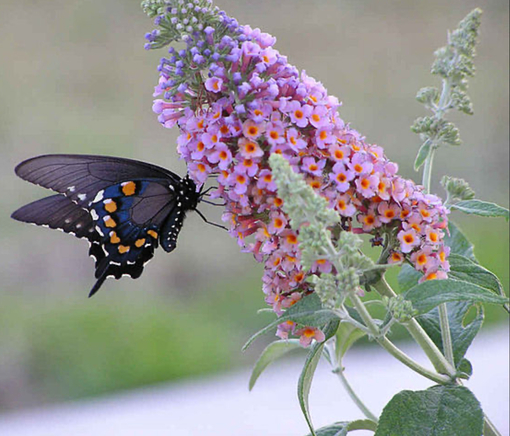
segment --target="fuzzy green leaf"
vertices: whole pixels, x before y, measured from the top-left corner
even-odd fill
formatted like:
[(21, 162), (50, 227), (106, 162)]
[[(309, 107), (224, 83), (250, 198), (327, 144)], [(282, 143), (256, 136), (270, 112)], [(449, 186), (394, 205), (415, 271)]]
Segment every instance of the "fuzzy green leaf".
[(422, 145), (419, 150), (414, 163), (414, 167), (415, 171), (418, 171), (424, 163), (428, 156), (429, 156), (432, 143), (432, 141), (428, 140), (422, 144)]
[[(326, 426), (316, 430), (315, 435), (318, 436), (346, 436), (348, 432), (348, 426), (349, 422), (336, 422), (336, 423)], [(310, 433), (306, 436), (312, 436), (312, 433)]]
[(335, 334), (339, 325), (339, 319), (331, 322), (324, 328), (325, 341), (320, 343), (315, 343), (311, 348), (306, 360), (298, 382), (297, 394), (300, 406), (310, 430), (312, 436), (317, 436), (314, 430), (309, 409), (308, 399), (312, 381), (316, 369), (324, 348), (325, 342)]
[(331, 310), (327, 309), (322, 309), (320, 298), (315, 294), (311, 294), (303, 298), (291, 307), (281, 316), (253, 335), (245, 344), (242, 349), (244, 351), (259, 337), (276, 327), (280, 324), (287, 321), (293, 321), (303, 325), (314, 327), (321, 327), (325, 325), (329, 322), (338, 318), (337, 314)]
[(399, 272), (397, 280), (398, 280), (398, 284), (401, 292), (405, 292), (418, 284), (418, 280), (424, 275), (418, 271), (408, 264), (404, 264)]
[(291, 351), (302, 347), (300, 344), (298, 339), (289, 339), (287, 340), (281, 340), (275, 341), (268, 345), (262, 352), (253, 369), (249, 382), (249, 390), (251, 391), (260, 375), (267, 367), (271, 363), (275, 361)]
[(505, 296), (504, 290), (503, 286), (497, 276), (493, 273), (479, 264), (466, 257), (456, 254), (451, 254), (448, 258), (450, 265), (449, 277), (456, 280), (465, 281), (472, 283), (489, 290), (501, 296)]
[(458, 210), (463, 212), (467, 214), (475, 214), (480, 216), (491, 217), (503, 217), (508, 220), (510, 216), (509, 214), (509, 210), (505, 208), (494, 203), (482, 201), (477, 199), (468, 200), (460, 201), (451, 206), (451, 210)]
[(366, 333), (349, 323), (345, 322), (340, 324), (336, 334), (336, 346), (337, 358), (340, 362), (345, 354), (355, 342), (361, 338), (366, 335)]
[(455, 301), (468, 301), (474, 303), (478, 303), (505, 304), (508, 299), (495, 294), (488, 290), (472, 283), (449, 279), (444, 280), (432, 280), (426, 281), (415, 286), (405, 293), (405, 298), (412, 302), (413, 306), (418, 312), (418, 314), (423, 314), (428, 312), (436, 307), (440, 304)]
[(479, 402), (469, 389), (459, 386), (447, 386), (434, 386), (424, 391), (403, 391), (394, 396), (383, 410), (375, 436), (421, 436), (425, 435), (444, 436), (481, 436), (483, 429), (484, 415)]
[[(450, 302), (446, 304), (452, 344), (455, 365), (459, 371), (465, 372), (465, 368), (461, 368), (464, 355), (482, 326), (484, 318), (483, 306), (479, 305), (475, 305), (477, 312), (475, 318), (467, 325), (464, 324), (467, 313), (473, 306), (470, 302), (460, 301), (455, 302)], [(424, 329), (428, 335), (441, 351), (443, 351), (443, 345), (439, 317), (439, 311), (437, 307), (433, 310), (417, 318), (417, 320)]]
[[(377, 423), (371, 420), (367, 419), (362, 419), (349, 422), (338, 422), (321, 428), (316, 431), (316, 436), (346, 436), (350, 431), (361, 430), (368, 430), (375, 431), (377, 427)], [(311, 434), (306, 435), (311, 436)]]
[(474, 254), (474, 248), (470, 241), (466, 237), (462, 232), (451, 220), (448, 224), (449, 235), (447, 234), (444, 239), (445, 244), (451, 248), (451, 253), (461, 255), (468, 258), (473, 261), (478, 262)]

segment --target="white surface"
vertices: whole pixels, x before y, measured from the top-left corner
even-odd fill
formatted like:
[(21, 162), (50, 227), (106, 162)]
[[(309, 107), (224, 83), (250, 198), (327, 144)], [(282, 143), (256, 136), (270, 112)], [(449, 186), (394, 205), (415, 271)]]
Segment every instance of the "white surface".
[[(135, 391), (130, 393), (91, 401), (78, 402), (21, 413), (0, 415), (0, 436), (117, 436), (168, 435), (191, 436), (217, 435), (222, 436), (304, 436), (308, 431), (296, 397), (296, 387), (301, 365), (295, 360), (270, 367), (264, 372), (251, 394), (247, 389), (249, 370), (213, 379), (199, 380)], [(509, 435), (509, 343), (508, 331), (500, 331), (478, 337), (467, 355), (474, 367), (474, 375), (467, 385), (473, 390), (487, 413), (504, 436)], [(345, 361), (346, 374), (353, 387), (377, 415), (396, 392), (404, 389), (420, 390), (432, 384), (406, 368), (378, 348), (351, 350)], [(362, 418), (361, 414), (352, 403), (337, 380), (324, 362), (317, 370), (310, 397), (311, 411), (314, 422), (317, 428), (334, 422)], [(405, 347), (405, 352), (425, 363), (418, 349)], [(356, 436), (373, 433), (367, 432), (355, 432)]]

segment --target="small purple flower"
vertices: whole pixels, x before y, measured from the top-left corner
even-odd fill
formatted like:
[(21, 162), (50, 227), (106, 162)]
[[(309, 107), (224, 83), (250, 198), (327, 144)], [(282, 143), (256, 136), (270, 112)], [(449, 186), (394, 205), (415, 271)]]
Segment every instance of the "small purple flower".
[(198, 181), (200, 184), (204, 184), (206, 181), (211, 169), (208, 165), (202, 162), (191, 162), (188, 166), (188, 171), (191, 177)]
[(317, 128), (324, 126), (329, 124), (328, 114), (328, 110), (325, 106), (319, 105), (321, 106), (316, 106), (313, 110), (309, 120), (310, 120), (310, 124)]
[(335, 182), (336, 182), (338, 191), (343, 193), (349, 189), (350, 185), (350, 181), (354, 179), (354, 172), (346, 168), (344, 164), (339, 162), (333, 166), (332, 171), (329, 175), (329, 178)]
[(398, 205), (394, 203), (390, 204), (386, 202), (382, 202), (378, 205), (377, 209), (379, 216), (380, 221), (385, 224), (389, 223), (400, 216), (401, 209)]
[(266, 130), (265, 135), (268, 143), (273, 146), (285, 142), (285, 131), (283, 126), (281, 122), (275, 121), (277, 122), (266, 123)]
[(214, 164), (218, 164), (218, 167), (222, 170), (227, 170), (227, 169), (232, 161), (232, 154), (229, 148), (224, 144), (219, 144), (210, 151), (212, 152), (206, 156), (209, 162)]
[(312, 157), (305, 157), (303, 159), (301, 167), (303, 171), (318, 177), (322, 176), (322, 171), (325, 165), (326, 161), (324, 160), (319, 160), (317, 163), (316, 160)]
[(352, 203), (350, 196), (346, 194), (344, 194), (337, 197), (336, 201), (334, 206), (341, 215), (345, 217), (352, 217), (357, 211), (356, 207)]
[(257, 187), (260, 189), (266, 189), (271, 192), (275, 192), (277, 189), (276, 183), (273, 180), (271, 171), (267, 169), (265, 169), (260, 171), (257, 183)]
[(205, 146), (205, 148), (210, 149), (214, 147), (220, 143), (221, 135), (219, 128), (213, 125), (209, 129), (209, 130), (201, 135), (201, 139), (203, 142)]
[(309, 327), (305, 327), (307, 328), (300, 329), (295, 332), (296, 335), (300, 336), (299, 340), (301, 345), (305, 347), (309, 346), (314, 338), (318, 342), (322, 342), (325, 340), (325, 336), (323, 332), (317, 328)]
[(285, 103), (283, 111), (290, 116), (291, 121), (299, 127), (302, 128), (306, 127), (308, 124), (308, 117), (310, 116), (313, 109), (312, 106), (306, 104), (302, 106), (299, 101), (292, 100), (292, 101)]
[(363, 175), (356, 179), (355, 183), (358, 191), (364, 198), (372, 198), (375, 194), (379, 181), (378, 175)]
[(307, 143), (300, 135), (297, 129), (293, 128), (288, 128), (286, 134), (287, 138), (287, 142), (289, 146), (294, 152), (298, 152), (301, 150), (305, 149), (307, 145)]
[(221, 78), (213, 76), (213, 77), (207, 79), (205, 83), (205, 88), (209, 91), (214, 93), (218, 93), (222, 91), (223, 80)]
[(410, 228), (406, 230), (401, 230), (397, 235), (397, 237), (400, 242), (400, 250), (404, 253), (408, 253), (412, 251), (416, 247), (420, 244), (420, 238), (416, 232), (413, 228)]
[(373, 165), (370, 161), (365, 153), (358, 152), (353, 155), (351, 162), (349, 164), (349, 168), (357, 175), (363, 175), (370, 174), (373, 169)]

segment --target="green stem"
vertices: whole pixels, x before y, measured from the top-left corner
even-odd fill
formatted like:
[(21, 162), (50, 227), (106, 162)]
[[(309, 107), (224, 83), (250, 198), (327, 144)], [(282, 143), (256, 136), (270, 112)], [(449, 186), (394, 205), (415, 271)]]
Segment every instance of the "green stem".
[[(431, 362), (439, 373), (453, 377), (456, 373), (455, 369), (448, 361), (431, 339), (415, 319), (413, 319), (403, 325), (424, 351)], [(391, 298), (396, 296), (396, 294), (383, 277), (383, 278), (372, 286), (381, 294)], [(449, 377), (448, 381), (452, 381)]]
[(445, 384), (451, 382), (451, 377), (430, 370), (422, 366), (403, 352), (385, 337), (383, 337), (379, 334), (379, 330), (367, 309), (363, 303), (357, 295), (352, 295), (350, 298), (363, 320), (372, 333), (372, 335), (381, 346), (398, 360), (419, 374), (439, 384)]
[[(446, 304), (444, 303), (439, 306), (439, 319), (444, 355), (450, 366), (454, 367), (454, 363), (453, 348), (448, 318), (448, 313)], [(426, 193), (430, 193), (431, 185), (431, 179), (433, 163), (436, 149), (437, 149), (437, 138), (433, 138), (432, 141), (429, 154), (425, 160), (422, 178), (422, 184), (424, 187)], [(448, 110), (451, 91), (451, 79), (449, 78), (443, 80), (443, 86), (442, 91), (438, 105), (434, 112), (435, 112), (435, 117), (440, 120)]]
[(453, 366), (455, 366), (454, 358), (453, 353), (453, 347), (449, 323), (447, 307), (445, 303), (439, 305), (439, 319), (441, 330), (443, 350), (444, 350), (444, 354), (448, 362)]
[(501, 436), (501, 434), (487, 416), (485, 414), (484, 419), (484, 425), (483, 436)]
[(337, 359), (337, 352), (335, 349), (336, 345), (336, 341), (330, 339), (326, 344), (331, 361), (333, 368), (332, 372), (334, 372), (339, 378), (342, 384), (350, 397), (356, 405), (367, 418), (377, 423), (378, 419), (368, 408), (355, 392), (345, 376), (343, 367), (341, 361), (339, 362)]
[(356, 405), (367, 418), (377, 423), (378, 419), (367, 407), (357, 395), (346, 378), (343, 369), (340, 364), (338, 367), (332, 371), (337, 375), (348, 394), (353, 401)]
[(424, 186), (426, 194), (430, 192), (431, 178), (434, 158), (437, 147), (434, 140), (432, 143), (429, 154), (424, 162), (424, 166), (422, 178), (422, 185)]

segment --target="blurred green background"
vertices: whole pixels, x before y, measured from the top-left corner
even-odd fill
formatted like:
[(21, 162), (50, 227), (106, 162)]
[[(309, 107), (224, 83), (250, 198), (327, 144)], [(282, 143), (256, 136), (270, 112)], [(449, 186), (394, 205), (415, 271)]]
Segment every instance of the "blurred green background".
[[(253, 362), (264, 343), (260, 342), (243, 356), (239, 349), (250, 334), (270, 318), (255, 311), (264, 305), (260, 282), (261, 269), (249, 255), (241, 255), (235, 242), (220, 230), (205, 225), (194, 213), (188, 218), (174, 254), (159, 253), (139, 280), (108, 281), (99, 294), (89, 301), (86, 297), (93, 282), (93, 261), (86, 256), (87, 244), (61, 233), (13, 222), (8, 216), (14, 209), (47, 193), (14, 177), (13, 167), (23, 159), (43, 153), (97, 153), (124, 156), (156, 163), (184, 174), (184, 164), (177, 159), (175, 148), (176, 132), (161, 128), (151, 110), (152, 90), (158, 79), (156, 68), (163, 51), (145, 52), (143, 35), (154, 27), (139, 7), (139, 1), (3, 0), (0, 6), (0, 148), (0, 200), (2, 205), (0, 219), (0, 411), (83, 397), (164, 381), (226, 370)], [(415, 118), (426, 112), (413, 98), (420, 87), (439, 84), (429, 73), (433, 50), (445, 44), (447, 29), (451, 29), (476, 5), (484, 9), (476, 76), (469, 90), (476, 109), (473, 117), (453, 115), (465, 142), (461, 149), (440, 150), (434, 173), (436, 181), (444, 174), (467, 178), (481, 198), (508, 206), (509, 5), (507, 0), (427, 0), (259, 1), (219, 0), (216, 4), (243, 23), (258, 27), (278, 37), (277, 47), (293, 64), (324, 83), (343, 103), (340, 114), (373, 143), (381, 144), (390, 158), (399, 163), (401, 175), (419, 180), (411, 165), (420, 142), (409, 128)], [(508, 285), (509, 224), (500, 219), (469, 218), (453, 215), (477, 246), (477, 256)], [(491, 309), (488, 319), (494, 323), (506, 318), (499, 308)], [(210, 218), (219, 221), (219, 211), (205, 205), (200, 208)], [(436, 182), (435, 193), (442, 194)]]

